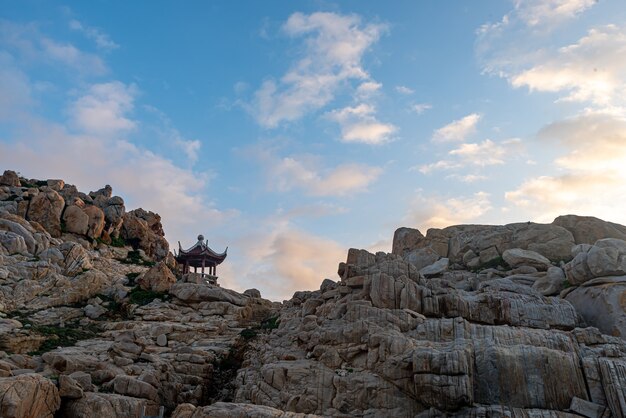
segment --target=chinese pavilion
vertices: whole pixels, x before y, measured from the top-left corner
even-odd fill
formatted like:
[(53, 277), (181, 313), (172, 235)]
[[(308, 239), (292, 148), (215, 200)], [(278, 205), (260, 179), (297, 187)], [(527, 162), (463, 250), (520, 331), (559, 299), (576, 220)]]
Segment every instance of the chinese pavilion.
[(179, 241), (179, 249), (178, 253), (175, 257), (176, 261), (182, 266), (182, 274), (190, 273), (190, 267), (194, 267), (194, 271), (196, 274), (199, 267), (203, 276), (205, 275), (205, 268), (209, 269), (208, 274), (212, 276), (216, 276), (216, 267), (224, 261), (227, 255), (228, 246), (223, 253), (217, 253), (208, 246), (208, 239), (205, 243), (203, 235), (199, 235), (197, 243), (187, 250), (183, 250)]

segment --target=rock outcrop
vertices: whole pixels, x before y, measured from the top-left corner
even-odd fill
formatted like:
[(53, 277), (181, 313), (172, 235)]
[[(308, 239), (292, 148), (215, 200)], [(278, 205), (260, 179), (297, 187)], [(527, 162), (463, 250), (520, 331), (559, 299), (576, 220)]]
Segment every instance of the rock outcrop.
[(177, 278), (159, 215), (142, 209), (126, 211), (123, 200), (113, 195), (111, 186), (86, 194), (58, 179), (33, 180), (6, 171), (0, 179), (0, 386), (0, 417), (122, 417), (158, 414), (161, 407), (174, 418), (245, 417), (389, 416), (419, 418), (464, 417), (626, 417), (626, 227), (594, 218), (571, 216), (558, 217), (552, 224), (519, 223), (500, 226), (462, 225), (430, 230), (424, 235), (414, 228), (400, 228), (395, 232), (391, 254), (349, 249), (345, 262), (339, 263), (337, 280), (323, 279), (318, 290), (299, 291), (282, 303), (266, 301), (257, 288), (239, 292), (207, 283), (199, 273)]

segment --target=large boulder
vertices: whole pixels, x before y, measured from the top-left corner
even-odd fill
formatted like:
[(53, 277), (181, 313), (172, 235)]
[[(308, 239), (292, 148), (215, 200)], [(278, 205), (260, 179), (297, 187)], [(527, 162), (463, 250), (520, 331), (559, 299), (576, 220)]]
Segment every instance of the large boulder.
[(418, 230), (413, 228), (401, 227), (396, 230), (394, 234), (392, 248), (392, 253), (397, 254), (403, 256), (407, 253), (417, 248), (419, 242), (420, 242), (424, 239), (424, 235)]
[(76, 205), (73, 205), (66, 208), (63, 214), (63, 219), (65, 226), (65, 232), (81, 235), (86, 235), (89, 228), (89, 215), (80, 207)]
[(565, 270), (568, 281), (574, 285), (579, 285), (597, 277), (626, 275), (626, 241), (613, 238), (600, 239), (592, 246), (579, 245), (573, 248), (576, 254), (573, 260), (565, 265)]
[(0, 176), (0, 186), (20, 187), (21, 185), (19, 178), (19, 177), (15, 171), (9, 170), (5, 170), (2, 176)]
[(165, 239), (160, 216), (152, 212), (148, 212), (140, 208), (124, 214), (121, 232), (122, 238), (136, 247), (143, 250), (149, 256), (158, 261), (162, 260), (167, 257), (169, 250), (169, 244)]
[(99, 238), (102, 234), (105, 224), (105, 216), (103, 210), (95, 206), (88, 206), (84, 208), (85, 215), (86, 213), (89, 219), (88, 224), (87, 236), (93, 239)]
[(242, 403), (218, 402), (208, 406), (197, 407), (190, 404), (182, 404), (178, 406), (172, 414), (172, 418), (321, 418), (323, 415), (317, 415), (283, 411), (267, 406)]
[(52, 237), (61, 237), (61, 216), (65, 203), (64, 199), (55, 191), (45, 186), (35, 197), (33, 197), (28, 208), (27, 219), (33, 221), (37, 222), (41, 225), (49, 232)]
[(399, 228), (394, 237), (394, 248), (397, 253), (406, 257), (417, 249), (429, 248), (440, 257), (448, 257), (452, 263), (466, 264), (474, 268), (497, 261), (507, 249), (519, 249), (533, 251), (552, 261), (571, 260), (570, 250), (574, 244), (574, 238), (568, 230), (557, 225), (526, 222), (510, 224), (502, 226), (488, 225), (461, 225), (453, 226), (442, 229), (429, 229), (425, 237), (419, 238), (418, 231), (407, 228)]
[(4, 247), (9, 255), (18, 254), (28, 254), (28, 248), (24, 239), (21, 235), (15, 233), (10, 231), (4, 231), (0, 230), (0, 247)]
[(602, 220), (598, 218), (589, 216), (565, 215), (556, 218), (552, 223), (566, 229), (571, 232), (574, 237), (576, 244), (592, 244), (601, 239), (606, 238), (616, 238), (626, 241), (626, 226)]
[(4, 418), (53, 418), (55, 413), (60, 408), (60, 399), (58, 391), (54, 383), (38, 374), (25, 374), (14, 377), (0, 378), (0, 416)]
[(510, 267), (514, 268), (522, 266), (529, 266), (534, 267), (538, 270), (543, 271), (547, 270), (551, 265), (550, 260), (538, 253), (533, 251), (516, 248), (504, 251), (502, 254), (503, 259)]
[(586, 282), (581, 286), (568, 293), (564, 298), (572, 304), (588, 325), (596, 327), (606, 334), (622, 337), (626, 340), (626, 276), (622, 276), (600, 277)]
[(158, 406), (154, 401), (110, 393), (100, 393), (86, 392), (82, 398), (65, 402), (59, 416), (70, 418), (105, 417), (109, 418), (122, 417), (139, 417), (144, 407), (146, 407), (146, 413), (154, 416), (158, 416)]
[(189, 283), (177, 283), (170, 287), (170, 294), (185, 302), (202, 302), (206, 301), (213, 302), (226, 302), (240, 306), (245, 306), (248, 302), (249, 298), (232, 290), (216, 287), (210, 285)]
[(169, 291), (172, 286), (178, 280), (163, 260), (152, 267), (143, 275), (137, 281), (141, 288), (145, 290), (151, 290), (157, 292), (162, 292)]

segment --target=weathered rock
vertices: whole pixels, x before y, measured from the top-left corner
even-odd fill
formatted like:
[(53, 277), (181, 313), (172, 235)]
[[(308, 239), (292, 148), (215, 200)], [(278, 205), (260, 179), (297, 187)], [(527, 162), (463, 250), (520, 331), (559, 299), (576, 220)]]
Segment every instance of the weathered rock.
[(19, 177), (15, 171), (9, 170), (5, 170), (2, 176), (0, 176), (0, 186), (20, 187), (21, 185), (19, 178)]
[(587, 418), (603, 418), (607, 408), (604, 406), (593, 403), (576, 397), (574, 397), (570, 405), (569, 410)]
[(551, 261), (540, 254), (533, 251), (519, 249), (519, 248), (505, 250), (502, 254), (503, 259), (510, 267), (515, 268), (522, 266), (530, 266), (542, 271), (547, 270), (551, 265)]
[(321, 418), (320, 415), (307, 414), (291, 412), (287, 412), (266, 406), (259, 405), (218, 402), (209, 406), (200, 407), (196, 407), (190, 404), (185, 404), (179, 405), (172, 415), (172, 418)]
[(65, 231), (76, 234), (82, 235), (86, 235), (89, 229), (89, 216), (80, 206), (73, 205), (66, 208), (63, 214), (63, 218), (65, 225)]
[(146, 412), (154, 416), (158, 416), (158, 405), (153, 401), (109, 393), (93, 393), (89, 392), (82, 398), (65, 402), (60, 412), (62, 417), (73, 418), (102, 417), (139, 417), (143, 407), (147, 407)]
[(449, 265), (449, 260), (446, 258), (442, 258), (436, 262), (419, 270), (419, 273), (425, 277), (435, 276), (440, 274), (447, 270)]
[(253, 289), (248, 289), (243, 292), (243, 294), (252, 298), (261, 298), (261, 294), (259, 290), (257, 289), (251, 288)]
[(157, 292), (164, 292), (169, 291), (171, 287), (177, 280), (177, 279), (163, 260), (152, 267), (143, 275), (137, 281), (141, 288), (145, 290), (151, 290)]
[(501, 254), (508, 249), (518, 248), (537, 252), (550, 260), (562, 260), (570, 258), (570, 251), (575, 242), (571, 233), (560, 226), (548, 224), (524, 223), (515, 223), (502, 226), (478, 225), (463, 225), (453, 226), (442, 229), (430, 229), (427, 233), (425, 239), (419, 243), (420, 247), (431, 247), (443, 257), (447, 257), (453, 262), (462, 262), (463, 256), (470, 250), (479, 255), (484, 251), (490, 251), (494, 256), (493, 249)]
[(71, 376), (67, 375), (59, 375), (59, 396), (70, 399), (77, 399), (82, 398), (84, 394), (83, 389)]
[(565, 287), (566, 279), (565, 274), (561, 268), (555, 266), (548, 268), (546, 275), (535, 280), (532, 286), (535, 290), (539, 291), (542, 295), (547, 296), (551, 296), (559, 294)]
[(99, 238), (101, 235), (105, 225), (105, 216), (103, 211), (99, 208), (95, 206), (88, 206), (84, 208), (85, 215), (86, 213), (89, 218), (88, 225), (88, 229), (86, 235), (93, 239)]
[(49, 188), (42, 188), (42, 191), (33, 198), (30, 203), (27, 215), (28, 220), (38, 222), (53, 237), (61, 237), (61, 216), (65, 203), (63, 198), (55, 191)]
[(612, 238), (598, 240), (592, 247), (580, 248), (574, 259), (565, 265), (565, 271), (568, 281), (574, 285), (580, 285), (587, 281), (597, 277), (626, 275), (626, 241)]
[(112, 381), (107, 384), (111, 386), (116, 393), (123, 395), (155, 401), (159, 399), (157, 390), (150, 384), (139, 380), (133, 377), (129, 376), (117, 375)]
[(24, 374), (19, 376), (4, 378), (0, 378), (0, 415), (4, 418), (52, 418), (60, 405), (60, 399), (58, 391), (55, 385), (49, 380), (37, 374)]
[(100, 317), (107, 312), (107, 309), (100, 305), (96, 305), (88, 304), (83, 309), (84, 312), (87, 317), (91, 319), (96, 319)]
[(152, 212), (148, 212), (140, 208), (124, 214), (123, 222), (121, 232), (121, 236), (128, 242), (136, 244), (140, 249), (144, 250), (147, 255), (159, 261), (167, 257), (169, 250), (169, 245), (165, 239), (159, 215)]
[(24, 239), (23, 236), (13, 232), (0, 230), (0, 245), (6, 249), (7, 253), (11, 255), (16, 254), (28, 254), (28, 248)]
[(64, 273), (69, 276), (75, 276), (93, 268), (89, 254), (80, 244), (70, 242), (66, 242), (60, 247), (62, 252), (64, 253)]
[(230, 303), (239, 306), (244, 306), (248, 303), (248, 298), (232, 290), (207, 285), (188, 283), (175, 283), (170, 289), (170, 294), (183, 301), (188, 302), (201, 302), (205, 301), (212, 302), (217, 302), (221, 301)]
[(437, 254), (432, 248), (426, 247), (428, 248), (420, 248), (413, 250), (409, 252), (404, 255), (404, 260), (412, 264), (419, 270), (420, 270), (437, 262), (440, 258), (439, 254)]
[(424, 239), (423, 235), (419, 230), (411, 228), (402, 227), (397, 229), (394, 234), (392, 246), (392, 253), (398, 255), (405, 256), (407, 252), (409, 252), (417, 248), (418, 244)]
[(601, 239), (606, 238), (615, 238), (626, 241), (626, 226), (602, 220), (597, 217), (569, 215), (564, 215), (556, 218), (552, 223), (566, 229), (571, 232), (575, 240), (576, 244), (592, 244)]
[(613, 277), (604, 277), (595, 279), (588, 281), (583, 285), (568, 293), (565, 299), (573, 305), (588, 325), (596, 327), (608, 335), (620, 336), (626, 339), (626, 276), (617, 276)]

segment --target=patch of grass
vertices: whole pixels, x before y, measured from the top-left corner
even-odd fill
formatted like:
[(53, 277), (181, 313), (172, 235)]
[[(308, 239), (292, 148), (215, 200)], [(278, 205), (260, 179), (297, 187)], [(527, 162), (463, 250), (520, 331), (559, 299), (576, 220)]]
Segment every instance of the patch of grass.
[(128, 279), (128, 286), (135, 286), (137, 277), (140, 276), (141, 273), (133, 272), (125, 274), (127, 279)]
[(259, 328), (268, 330), (277, 329), (280, 323), (280, 322), (277, 317), (271, 317), (262, 321)]
[(114, 247), (123, 247), (126, 245), (126, 241), (122, 238), (118, 236), (119, 237), (111, 237), (111, 241), (110, 245)]
[(156, 263), (151, 261), (147, 261), (143, 259), (142, 258), (139, 251), (137, 250), (131, 250), (133, 251), (129, 251), (127, 257), (124, 259), (117, 259), (124, 264), (130, 264), (146, 266), (150, 267), (155, 265)]
[(249, 340), (254, 338), (259, 334), (255, 330), (250, 328), (246, 328), (240, 332), (241, 338), (242, 336), (245, 340)]
[(35, 188), (38, 187), (34, 184), (28, 182), (26, 178), (22, 177), (19, 177), (20, 183), (22, 187), (31, 188)]
[(165, 300), (170, 296), (165, 292), (156, 292), (149, 290), (144, 290), (139, 287), (134, 287), (129, 294), (130, 303), (142, 306), (151, 302), (155, 299)]
[(36, 351), (27, 354), (32, 355), (40, 355), (44, 353), (55, 349), (58, 347), (62, 347), (73, 346), (79, 341), (95, 337), (98, 333), (99, 329), (93, 325), (85, 326), (81, 326), (77, 323), (70, 324), (66, 324), (63, 328), (56, 326), (32, 325), (31, 330), (37, 333), (47, 337), (47, 338)]

